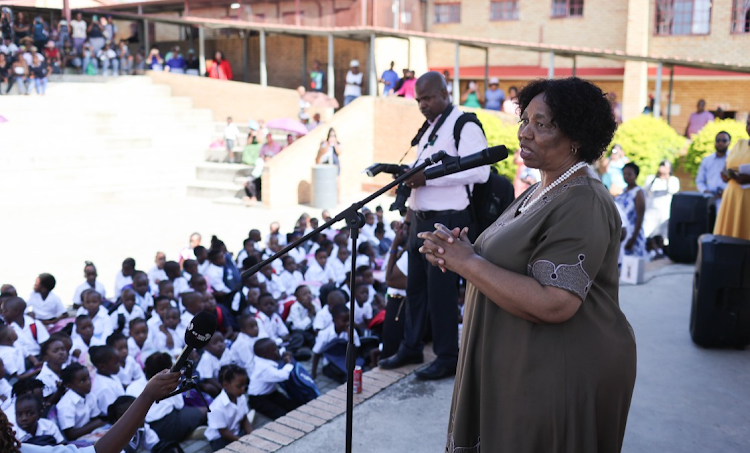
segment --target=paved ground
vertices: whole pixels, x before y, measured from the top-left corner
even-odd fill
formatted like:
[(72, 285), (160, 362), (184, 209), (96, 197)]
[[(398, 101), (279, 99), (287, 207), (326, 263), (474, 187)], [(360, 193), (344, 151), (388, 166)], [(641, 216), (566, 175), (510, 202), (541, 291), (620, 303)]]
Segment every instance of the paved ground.
[[(750, 451), (750, 350), (707, 350), (695, 346), (690, 339), (688, 329), (693, 267), (684, 265), (660, 266), (658, 262), (645, 285), (621, 287), (621, 305), (635, 331), (638, 345), (638, 375), (623, 449), (623, 453), (715, 452), (738, 453)], [(358, 452), (397, 451), (415, 453), (439, 452), (443, 450), (453, 381), (422, 382), (409, 375), (355, 409), (353, 451)], [(344, 452), (345, 417), (340, 416), (331, 422), (285, 448), (280, 453), (299, 453), (313, 451)]]

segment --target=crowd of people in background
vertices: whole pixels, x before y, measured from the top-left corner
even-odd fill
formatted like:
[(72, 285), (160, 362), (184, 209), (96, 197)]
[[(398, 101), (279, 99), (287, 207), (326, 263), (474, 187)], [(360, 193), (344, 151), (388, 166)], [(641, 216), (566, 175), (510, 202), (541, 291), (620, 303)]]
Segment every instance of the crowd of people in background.
[[(303, 214), (290, 233), (282, 233), (279, 223), (273, 221), (266, 236), (254, 228), (234, 255), (216, 236), (206, 249), (199, 233), (192, 234), (189, 244), (170, 261), (164, 252), (157, 252), (153, 265), (140, 269), (133, 258), (126, 258), (110, 287), (101, 282), (94, 262), (85, 262), (82, 281), (70, 297), (56, 294), (57, 281), (53, 275), (40, 273), (27, 298), (18, 297), (26, 285), (18, 282), (0, 287), (0, 407), (13, 424), (19, 441), (29, 443), (90, 445), (106, 431), (142, 391), (148, 379), (164, 368), (169, 368), (182, 352), (185, 332), (193, 317), (203, 310), (217, 316), (218, 330), (203, 351), (192, 354), (201, 395), (195, 390), (169, 398), (152, 407), (146, 418), (142, 448), (165, 448), (179, 442), (200, 425), (208, 425), (204, 435), (216, 450), (252, 431), (252, 409), (274, 420), (316, 396), (301, 397), (291, 376), (303, 372), (296, 362), (312, 360), (309, 372), (314, 379), (321, 372), (338, 383), (346, 379), (344, 359), (351, 305), (356, 303), (355, 320), (358, 365), (375, 364), (381, 354), (387, 296), (400, 294), (407, 267), (402, 256), (406, 235), (399, 221), (385, 222), (381, 208), (365, 211), (366, 221), (357, 247), (353, 250), (348, 228), (326, 230), (244, 279), (240, 274), (318, 226), (319, 220)], [(399, 341), (397, 334), (384, 351), (394, 350)], [(205, 398), (212, 409), (208, 414), (201, 398)], [(353, 284), (351, 278), (352, 260), (356, 269)], [(330, 219), (328, 212), (323, 213), (323, 222)], [(461, 308), (456, 306), (456, 323)]]

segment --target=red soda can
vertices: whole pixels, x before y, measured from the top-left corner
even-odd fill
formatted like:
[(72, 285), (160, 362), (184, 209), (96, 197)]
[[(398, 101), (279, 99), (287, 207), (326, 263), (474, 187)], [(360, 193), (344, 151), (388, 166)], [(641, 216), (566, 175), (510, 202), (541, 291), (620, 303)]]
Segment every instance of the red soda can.
[(358, 394), (362, 394), (362, 368), (356, 365), (353, 374), (353, 392)]

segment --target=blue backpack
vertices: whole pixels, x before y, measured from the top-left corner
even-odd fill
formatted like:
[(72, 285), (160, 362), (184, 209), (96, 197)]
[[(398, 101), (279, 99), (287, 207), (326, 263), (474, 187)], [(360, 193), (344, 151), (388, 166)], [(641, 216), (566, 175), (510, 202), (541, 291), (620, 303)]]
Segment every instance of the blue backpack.
[(285, 391), (289, 397), (303, 404), (305, 404), (315, 399), (321, 395), (316, 383), (309, 373), (301, 364), (294, 362), (294, 368), (288, 380), (280, 385)]

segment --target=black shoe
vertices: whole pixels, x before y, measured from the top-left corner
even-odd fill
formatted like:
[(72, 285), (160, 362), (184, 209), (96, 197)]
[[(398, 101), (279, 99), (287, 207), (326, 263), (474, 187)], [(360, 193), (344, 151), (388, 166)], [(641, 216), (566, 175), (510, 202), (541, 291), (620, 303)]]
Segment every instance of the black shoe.
[(385, 359), (381, 359), (378, 363), (378, 367), (385, 369), (392, 369), (399, 368), (406, 365), (411, 364), (421, 364), (424, 360), (423, 355), (421, 352), (417, 354), (409, 354), (409, 355), (402, 353), (400, 351), (392, 356)]
[(456, 365), (451, 365), (441, 364), (435, 361), (428, 366), (415, 372), (416, 377), (421, 380), (437, 380), (456, 375)]

